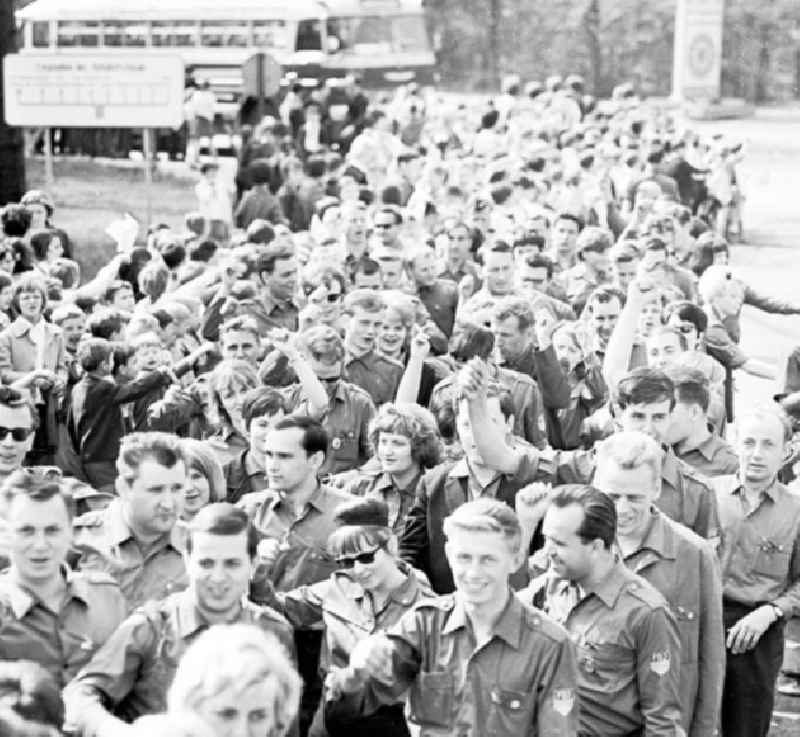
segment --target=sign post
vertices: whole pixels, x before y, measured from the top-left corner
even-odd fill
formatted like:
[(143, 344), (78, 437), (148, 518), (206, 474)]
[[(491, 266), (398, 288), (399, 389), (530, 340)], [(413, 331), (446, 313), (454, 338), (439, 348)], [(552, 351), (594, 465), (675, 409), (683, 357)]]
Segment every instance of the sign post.
[(3, 66), (5, 120), (9, 125), (25, 127), (45, 127), (45, 177), (53, 178), (51, 128), (144, 128), (143, 138), (148, 224), (152, 216), (152, 130), (156, 128), (179, 128), (183, 122), (184, 64), (179, 56), (164, 54), (142, 56), (112, 53), (88, 53), (75, 55), (26, 53), (5, 56)]
[(720, 93), (724, 0), (677, 0), (673, 78), (673, 97), (680, 101), (713, 101), (719, 99)]
[(152, 129), (148, 128), (144, 128), (142, 132), (143, 142), (143, 152), (144, 168), (146, 188), (146, 228), (152, 226), (152, 187), (153, 175), (152, 168), (153, 164), (152, 141)]
[(43, 146), (45, 170), (45, 181), (48, 188), (52, 187), (55, 178), (54, 175), (53, 150), (52, 143), (52, 128), (46, 127), (43, 134)]

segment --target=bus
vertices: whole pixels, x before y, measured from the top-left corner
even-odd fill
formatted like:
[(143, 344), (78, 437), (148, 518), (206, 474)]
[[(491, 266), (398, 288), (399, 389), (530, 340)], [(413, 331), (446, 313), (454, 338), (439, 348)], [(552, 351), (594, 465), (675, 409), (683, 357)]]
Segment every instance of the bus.
[(22, 39), (21, 52), (85, 53), (89, 51), (140, 53), (172, 51), (182, 56), (188, 74), (195, 80), (208, 80), (218, 97), (234, 97), (241, 88), (241, 68), (247, 59), (260, 52), (270, 53), (286, 72), (294, 72), (305, 86), (315, 86), (329, 77), (357, 76), (365, 87), (382, 88), (412, 82), (427, 84), (434, 82), (434, 55), (426, 28), (423, 0), (35, 0), (16, 13)]

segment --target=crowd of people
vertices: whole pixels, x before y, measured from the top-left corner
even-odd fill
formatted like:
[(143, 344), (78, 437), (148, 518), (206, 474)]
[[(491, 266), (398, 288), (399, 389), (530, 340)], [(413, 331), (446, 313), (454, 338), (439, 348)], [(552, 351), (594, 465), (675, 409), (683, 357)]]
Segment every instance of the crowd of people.
[[(179, 228), (154, 223), (140, 239), (130, 218), (112, 227), (118, 250), (91, 280), (81, 278), (80, 247), (59, 227), (53, 198), (38, 190), (3, 208), (0, 284), (0, 734), (89, 737), (459, 736), (766, 737), (783, 657), (785, 623), (800, 612), (800, 507), (794, 439), (800, 420), (800, 350), (789, 345), (783, 374), (741, 349), (740, 313), (745, 303), (774, 314), (800, 314), (800, 305), (758, 292), (728, 262), (730, 225), (741, 235), (736, 142), (696, 135), (622, 85), (609, 100), (593, 100), (575, 76), (524, 85), (512, 78), (494, 100), (453, 103), (412, 85), (371, 100), (350, 80), (345, 101), (297, 89), (244, 137), (235, 184), (210, 160), (202, 168), (197, 207)], [(735, 408), (740, 371), (779, 383), (773, 404)], [(779, 687), (797, 691), (788, 666)]]

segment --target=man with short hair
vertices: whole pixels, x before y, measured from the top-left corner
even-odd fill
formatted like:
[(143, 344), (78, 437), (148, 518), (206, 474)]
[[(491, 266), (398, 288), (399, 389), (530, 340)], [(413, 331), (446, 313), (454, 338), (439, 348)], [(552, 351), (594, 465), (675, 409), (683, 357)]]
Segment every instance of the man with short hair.
[(483, 282), (482, 288), (470, 296), (466, 301), (459, 305), (459, 311), (468, 313), (474, 309), (473, 305), (482, 302), (488, 297), (498, 298), (510, 295), (514, 288), (514, 258), (512, 246), (504, 241), (497, 241), (480, 249), (483, 260), (482, 274)]
[(731, 445), (712, 430), (709, 421), (708, 413), (710, 398), (708, 383), (702, 372), (696, 369), (677, 367), (669, 369), (669, 375), (675, 387), (676, 401), (671, 416), (667, 442), (672, 446), (677, 457), (707, 478), (737, 473), (739, 466), (738, 457)]
[(359, 700), (362, 712), (370, 713), (410, 689), (408, 700), (412, 716), (424, 734), (501, 734), (507, 737), (522, 737), (535, 734), (567, 737), (577, 733), (579, 708), (576, 699), (577, 674), (573, 646), (563, 629), (541, 612), (522, 603), (513, 593), (509, 580), (525, 559), (524, 536), (515, 513), (499, 500), (481, 499), (463, 504), (444, 520), (445, 552), (454, 574), (456, 591), (451, 595), (421, 602), (383, 635), (372, 635), (357, 645), (351, 654), (349, 667), (334, 673), (328, 683), (334, 693), (346, 699)]
[(400, 240), (400, 230), (403, 223), (403, 217), (399, 211), (392, 207), (385, 206), (380, 208), (374, 213), (372, 223), (372, 235), (374, 243), (381, 248), (395, 250), (402, 256), (403, 246)]
[(14, 472), (22, 467), (26, 455), (32, 447), (35, 428), (35, 414), (28, 395), (11, 389), (7, 387), (0, 387), (0, 484)]
[(648, 581), (665, 597), (676, 619), (681, 643), (680, 694), (684, 728), (689, 737), (701, 737), (714, 734), (718, 723), (725, 664), (724, 636), (722, 618), (722, 586), (715, 551), (709, 543), (666, 516), (654, 505), (661, 487), (661, 450), (655, 441), (641, 432), (616, 432), (597, 448), (597, 469), (592, 485), (614, 500), (617, 514), (617, 543), (626, 566)]
[(426, 245), (414, 250), (407, 260), (407, 267), (418, 296), (437, 328), (449, 339), (452, 334), (459, 297), (456, 285), (450, 280), (436, 277), (436, 255), (433, 249)]
[(776, 479), (785, 461), (787, 445), (792, 437), (791, 422), (777, 405), (757, 408), (741, 416), (738, 421), (736, 446), (739, 456), (738, 474), (712, 479), (720, 510), (722, 540), (719, 553), (722, 570), (724, 624), (726, 631), (727, 660), (722, 705), (721, 732), (726, 737), (766, 737), (769, 731), (774, 698), (775, 683), (783, 657), (785, 622), (800, 612), (800, 499)]
[(180, 538), (175, 526), (182, 510), (187, 475), (179, 440), (175, 435), (157, 432), (131, 434), (122, 439), (117, 465), (116, 491), (118, 495), (105, 510), (88, 512), (74, 521), (75, 535), (74, 546), (81, 554), (76, 566), (79, 570), (107, 572), (116, 579), (126, 599), (128, 612), (152, 598), (158, 600), (171, 593), (185, 588), (187, 583)]
[(8, 529), (8, 550), (10, 566), (0, 577), (0, 660), (32, 660), (42, 666), (60, 687), (64, 686), (113, 632), (126, 615), (126, 603), (114, 579), (100, 572), (75, 572), (68, 569), (67, 558), (73, 540), (72, 527), (74, 504), (62, 481), (28, 469), (18, 469), (6, 478), (0, 490), (0, 499)]
[(255, 604), (246, 598), (257, 555), (258, 536), (244, 511), (228, 503), (214, 503), (200, 510), (188, 528), (184, 555), (189, 587), (162, 600), (149, 601), (135, 611), (121, 624), (66, 688), (67, 723), (82, 730), (83, 734), (101, 737), (124, 733), (122, 722), (131, 722), (142, 715), (164, 712), (166, 697), (180, 659), (198, 635), (213, 625), (240, 623), (251, 625), (276, 636), (289, 652), (293, 652), (292, 629), (283, 617), (270, 608)]
[(591, 226), (582, 230), (576, 241), (577, 263), (571, 268), (564, 271), (558, 277), (564, 287), (568, 301), (578, 315), (582, 312), (588, 297), (597, 287), (609, 281), (610, 267), (609, 251), (613, 243), (611, 233), (603, 228)]
[(566, 300), (566, 294), (561, 286), (553, 280), (554, 268), (553, 262), (545, 256), (534, 252), (516, 260), (515, 273), (516, 284), (519, 292), (524, 295), (532, 301), (543, 301), (550, 306), (558, 318), (564, 320), (575, 320), (575, 313)]
[[(452, 593), (455, 584), (445, 553), (444, 519), (462, 504), (481, 497), (496, 499), (514, 508), (517, 492), (534, 478), (536, 467), (535, 448), (514, 437), (514, 405), (510, 394), (497, 385), (486, 382), (482, 387), (465, 383), (465, 377), (459, 376), (454, 403), (456, 431), (465, 455), (457, 462), (444, 462), (424, 475), (418, 485), (416, 499), (408, 515), (406, 526), (400, 540), (400, 554), (403, 559), (426, 573), (434, 590), (439, 594)], [(481, 454), (478, 448), (478, 438), (486, 434), (494, 436), (514, 459), (514, 468), (501, 469)], [(528, 582), (527, 571), (523, 568), (512, 577), (512, 585), (519, 588)]]
[(579, 216), (567, 212), (563, 212), (558, 214), (553, 223), (550, 239), (555, 268), (558, 273), (564, 272), (573, 267), (577, 264), (577, 239), (583, 227), (583, 222)]
[(549, 572), (520, 594), (524, 601), (531, 601), (565, 626), (577, 645), (580, 716), (579, 734), (595, 737), (626, 737), (630, 735), (646, 735), (650, 737), (676, 737), (683, 734), (679, 686), (682, 675), (680, 641), (675, 619), (665, 598), (647, 581), (626, 568), (616, 553), (617, 516), (614, 503), (609, 496), (590, 486), (569, 486), (553, 494), (543, 520), (546, 553), (550, 566)]
[[(281, 541), (279, 553), (269, 571), (270, 581), (276, 591), (287, 591), (327, 579), (337, 568), (336, 562), (327, 550), (327, 539), (336, 528), (335, 513), (340, 504), (353, 499), (351, 495), (321, 484), (318, 477), (329, 448), (329, 437), (320, 423), (308, 417), (293, 416), (277, 421), (265, 438), (265, 466), (269, 489), (243, 497), (239, 505), (248, 511), (255, 527), (263, 538)], [(299, 671), (306, 684), (300, 718), (301, 729), (311, 723), (321, 694), (318, 670), (321, 636), (320, 630), (300, 630), (295, 633)], [(253, 578), (251, 595), (257, 602), (264, 591), (259, 588), (266, 572), (258, 569)]]
[(596, 289), (588, 296), (582, 316), (590, 329), (594, 345), (594, 351), (601, 363), (602, 363), (609, 340), (619, 319), (623, 304), (625, 300), (625, 295), (613, 286), (601, 286)]
[(348, 381), (362, 388), (369, 394), (376, 406), (393, 401), (405, 368), (398, 362), (380, 355), (375, 349), (378, 330), (382, 324), (386, 306), (383, 297), (370, 290), (356, 290), (346, 296), (344, 312), (349, 318), (345, 332), (345, 342), (346, 356), (342, 376)]
[(256, 367), (261, 350), (261, 344), (258, 326), (255, 320), (248, 316), (239, 316), (228, 320), (219, 327), (219, 338), (220, 352), (224, 360), (242, 360)]

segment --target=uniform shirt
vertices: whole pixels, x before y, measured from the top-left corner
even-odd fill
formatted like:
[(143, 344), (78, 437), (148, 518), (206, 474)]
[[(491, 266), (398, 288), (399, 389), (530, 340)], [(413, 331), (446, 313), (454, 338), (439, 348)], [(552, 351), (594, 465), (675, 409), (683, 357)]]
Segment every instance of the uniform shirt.
[(713, 735), (718, 722), (725, 668), (725, 650), (722, 611), (722, 587), (718, 561), (714, 550), (708, 542), (654, 508), (648, 530), (638, 549), (624, 558), (625, 565), (647, 581), (665, 597), (676, 619), (681, 645), (679, 692), (684, 729), (690, 737)]
[[(719, 525), (716, 498), (708, 482), (696, 473), (691, 467), (679, 460), (671, 449), (667, 449), (662, 460), (661, 492), (656, 502), (659, 509), (672, 519), (688, 527), (702, 537), (715, 542), (719, 536)], [(594, 475), (596, 462), (594, 450), (576, 450), (572, 451), (544, 451), (540, 453), (536, 480), (549, 482), (553, 484), (590, 484)]]
[(423, 574), (400, 561), (399, 566), (405, 575), (404, 582), (390, 593), (380, 609), (376, 609), (371, 595), (355, 582), (344, 571), (336, 571), (328, 579), (267, 598), (264, 601), (286, 617), (293, 627), (300, 629), (308, 629), (320, 624), (324, 625), (324, 635), (319, 668), (324, 672), (329, 672), (332, 667), (342, 668), (348, 666), (350, 655), (356, 644), (371, 634), (385, 630), (396, 624), (407, 611), (418, 602), (435, 596)]
[(707, 478), (718, 476), (736, 474), (739, 469), (739, 460), (737, 454), (727, 442), (714, 433), (710, 433), (707, 438), (694, 448), (680, 449), (676, 445), (674, 449), (677, 457)]
[(328, 451), (319, 472), (320, 477), (355, 469), (367, 461), (371, 454), (368, 429), (370, 422), (375, 414), (375, 406), (367, 391), (351, 382), (339, 380), (330, 399), (328, 407), (323, 414), (311, 413), (302, 386), (298, 385), (292, 388), (287, 395), (287, 408), (295, 414), (314, 416), (322, 424), (330, 439)]
[(390, 703), (410, 686), (408, 698), (411, 721), (421, 726), (420, 737), (527, 737), (532, 734), (547, 737), (573, 737), (578, 727), (577, 679), (574, 649), (565, 630), (543, 613), (524, 604), (509, 592), (508, 602), (494, 626), (489, 641), (479, 646), (465, 610), (457, 594), (421, 602), (386, 633), (394, 647), (393, 669), (396, 685), (388, 688), (371, 680), (366, 689), (365, 702), (368, 711), (381, 703)]
[(415, 499), (417, 487), (422, 475), (421, 470), (404, 489), (399, 488), (390, 475), (381, 471), (379, 463), (372, 459), (359, 469), (358, 476), (345, 485), (345, 490), (352, 495), (378, 499), (385, 502), (388, 508), (388, 522), (394, 533), (400, 535), (404, 529), (406, 517)]
[(0, 661), (30, 660), (39, 664), (49, 673), (60, 689), (70, 681), (114, 631), (127, 614), (125, 600), (114, 578), (98, 572), (78, 573), (66, 570), (66, 597), (59, 611), (55, 612), (19, 583), (12, 571), (6, 571), (0, 578)]
[[(325, 486), (319, 486), (298, 518), (294, 516), (291, 506), (284, 501), (283, 495), (276, 492), (269, 491), (247, 495), (238, 504), (248, 512), (256, 528), (262, 537), (280, 541), (281, 547), (278, 557), (271, 569), (270, 579), (277, 591), (286, 591), (326, 579), (337, 569), (336, 560), (327, 552), (327, 539), (337, 527), (334, 521), (335, 512), (342, 503), (355, 499), (351, 495)], [(258, 571), (253, 578), (258, 581)]]
[(680, 643), (676, 623), (663, 596), (643, 579), (627, 569), (621, 561), (616, 561), (611, 571), (593, 592), (586, 592), (568, 582), (545, 575), (519, 594), (524, 600), (538, 603), (567, 629), (576, 647), (579, 668), (580, 734), (601, 737), (644, 735), (648, 737), (676, 737), (680, 734), (681, 714), (679, 697), (680, 663)]
[(144, 552), (124, 518), (121, 500), (115, 498), (105, 510), (89, 512), (77, 518), (73, 524), (75, 533), (73, 545), (80, 555), (76, 567), (81, 570), (100, 571), (110, 574), (118, 583), (126, 600), (128, 613), (149, 600), (159, 600), (176, 591), (183, 590), (188, 584), (178, 532), (167, 535)]
[(376, 407), (394, 401), (400, 381), (404, 372), (404, 367), (398, 362), (380, 355), (372, 350), (358, 357), (348, 355), (344, 366), (343, 379), (365, 390), (372, 399)]
[[(210, 626), (196, 606), (194, 596), (189, 590), (172, 595), (161, 602), (153, 601), (138, 609), (123, 622), (70, 684), (64, 693), (69, 723), (84, 729), (84, 737), (102, 737), (97, 727), (107, 715), (100, 704), (110, 702), (116, 715), (128, 723), (143, 715), (163, 712), (166, 708), (166, 696), (181, 658), (197, 636)], [(291, 655), (294, 651), (292, 628), (283, 617), (267, 607), (243, 599), (240, 611), (228, 622), (250, 624), (276, 636)]]
[(794, 495), (783, 485), (776, 481), (764, 493), (755, 509), (749, 509), (742, 486), (736, 475), (712, 479), (719, 505), (722, 536), (720, 554), (724, 597), (740, 604), (754, 606), (769, 602), (778, 606), (787, 619), (800, 613), (800, 497)]
[(236, 503), (247, 494), (266, 490), (268, 485), (264, 470), (256, 464), (251, 455), (248, 448), (226, 464), (224, 468), (224, 473), (227, 492), (226, 501)]

